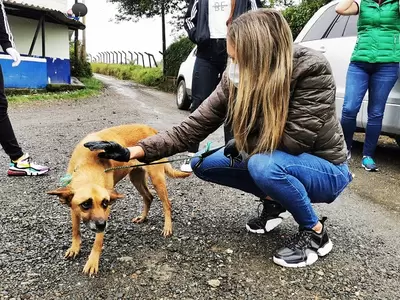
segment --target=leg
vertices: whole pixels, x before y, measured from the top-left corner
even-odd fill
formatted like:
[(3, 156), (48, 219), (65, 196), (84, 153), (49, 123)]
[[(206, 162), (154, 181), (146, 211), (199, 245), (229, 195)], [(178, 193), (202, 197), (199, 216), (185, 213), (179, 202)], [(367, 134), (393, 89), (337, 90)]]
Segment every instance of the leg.
[(230, 161), (223, 153), (225, 149), (222, 149), (217, 152), (205, 158), (199, 167), (195, 168), (195, 166), (198, 162), (199, 158), (192, 159), (191, 164), (192, 167), (196, 176), (203, 180), (226, 186), (238, 189), (256, 196), (265, 198), (266, 194), (265, 195), (254, 182), (248, 171), (246, 162), (234, 163), (233, 167), (230, 167)]
[(135, 223), (140, 223), (144, 222), (147, 218), (150, 208), (151, 204), (153, 200), (153, 196), (150, 192), (147, 186), (146, 177), (146, 172), (144, 169), (138, 168), (134, 168), (129, 174), (130, 180), (135, 187), (141, 195), (143, 198), (143, 205), (144, 203), (143, 209), (141, 215), (131, 220)]
[[(209, 95), (214, 91), (220, 80), (219, 75), (219, 67), (208, 60), (200, 58), (196, 58), (193, 72), (192, 87), (192, 99), (191, 112), (194, 112)], [(197, 144), (191, 147), (188, 151), (195, 154), (199, 149), (199, 145)]]
[(303, 154), (296, 156), (291, 155), (281, 151), (276, 151), (271, 154), (258, 154), (251, 157), (248, 164), (249, 173), (263, 193), (271, 196), (274, 200), (279, 202), (289, 211), (300, 226), (309, 229), (313, 228), (319, 221), (310, 203), (329, 203), (333, 202), (343, 189), (347, 186), (350, 181), (351, 176), (346, 164), (337, 166), (323, 159), (310, 154)]
[(377, 64), (375, 72), (371, 76), (369, 83), (368, 121), (363, 152), (363, 155), (373, 157), (382, 127), (382, 122), (386, 103), (389, 95), (398, 78), (399, 63), (392, 63), (390, 64)]
[(16, 160), (24, 155), (17, 141), (7, 112), (8, 106), (8, 102), (5, 95), (4, 90), (4, 80), (2, 71), (0, 66), (0, 143), (4, 150), (11, 160)]
[(102, 250), (104, 237), (104, 232), (100, 233), (96, 233), (95, 241), (90, 254), (87, 262), (83, 270), (83, 273), (91, 275), (97, 273), (99, 268), (99, 261)]
[(192, 159), (192, 166), (196, 175), (203, 180), (238, 189), (248, 193), (250, 193), (260, 198), (263, 206), (262, 212), (257, 218), (253, 218), (248, 221), (245, 228), (252, 233), (257, 233), (261, 234), (272, 231), (276, 227), (281, 224), (282, 220), (290, 216), (290, 215), (282, 205), (273, 200), (265, 194), (257, 187), (249, 173), (247, 167), (247, 162), (236, 163), (230, 168), (230, 160), (224, 156), (223, 149), (206, 158), (198, 168), (194, 168), (199, 160), (198, 158)]
[(353, 140), (353, 136), (356, 129), (356, 118), (360, 109), (363, 99), (368, 88), (369, 76), (365, 68), (367, 64), (359, 63), (355, 63), (351, 62), (347, 74), (345, 95), (344, 102), (342, 110), (342, 114), (341, 123), (348, 151), (351, 151), (352, 144)]
[(80, 232), (80, 216), (76, 214), (71, 210), (72, 231), (72, 244), (65, 254), (65, 258), (74, 258), (79, 254), (80, 250), (81, 241)]
[(171, 207), (171, 203), (169, 199), (168, 200), (168, 195), (164, 170), (164, 165), (159, 165), (157, 166), (152, 166), (148, 168), (149, 175), (155, 189), (161, 201), (163, 206), (164, 220), (164, 227), (162, 232), (165, 238), (172, 235), (172, 224)]
[(323, 222), (319, 221), (310, 203), (317, 202), (329, 203), (335, 200), (352, 179), (347, 164), (335, 165), (325, 160), (310, 154), (303, 154), (295, 156), (280, 151), (276, 151), (271, 154), (256, 154), (249, 159), (248, 168), (250, 174), (259, 188), (281, 204), (289, 211), (300, 226), (300, 231), (288, 245), (278, 250), (273, 258), (275, 263), (286, 267), (302, 267), (313, 264), (320, 256), (325, 256), (331, 251), (332, 245)]

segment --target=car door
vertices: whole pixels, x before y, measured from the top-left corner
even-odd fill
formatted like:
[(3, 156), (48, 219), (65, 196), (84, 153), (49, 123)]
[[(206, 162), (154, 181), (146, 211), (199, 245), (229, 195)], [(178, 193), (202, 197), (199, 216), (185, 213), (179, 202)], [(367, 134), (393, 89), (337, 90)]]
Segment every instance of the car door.
[[(296, 42), (304, 46), (311, 48), (324, 54), (331, 66), (337, 89), (336, 96), (336, 111), (338, 118), (341, 118), (341, 112), (344, 99), (346, 80), (346, 76), (351, 57), (357, 38), (357, 24), (358, 16), (341, 16), (336, 13), (335, 8), (336, 3), (332, 3), (327, 5), (320, 15), (309, 28), (307, 32), (302, 33), (301, 39), (296, 39)], [(364, 129), (366, 123), (362, 112), (357, 115), (357, 126)]]

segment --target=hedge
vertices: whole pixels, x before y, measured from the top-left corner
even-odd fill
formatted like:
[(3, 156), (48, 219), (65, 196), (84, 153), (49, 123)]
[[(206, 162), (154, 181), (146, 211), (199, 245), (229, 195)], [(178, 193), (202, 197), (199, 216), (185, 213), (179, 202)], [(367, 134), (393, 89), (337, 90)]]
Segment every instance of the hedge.
[(166, 76), (171, 76), (176, 77), (178, 73), (181, 64), (187, 57), (193, 49), (195, 45), (186, 37), (184, 37), (171, 44), (167, 49), (165, 55), (165, 60), (164, 64), (165, 66)]
[(132, 80), (138, 83), (149, 86), (157, 86), (161, 84), (163, 80), (162, 70), (160, 67), (156, 68), (145, 68), (141, 66), (135, 65), (129, 64), (131, 65), (109, 64), (93, 63), (92, 66), (93, 72), (96, 73), (112, 76), (122, 80)]

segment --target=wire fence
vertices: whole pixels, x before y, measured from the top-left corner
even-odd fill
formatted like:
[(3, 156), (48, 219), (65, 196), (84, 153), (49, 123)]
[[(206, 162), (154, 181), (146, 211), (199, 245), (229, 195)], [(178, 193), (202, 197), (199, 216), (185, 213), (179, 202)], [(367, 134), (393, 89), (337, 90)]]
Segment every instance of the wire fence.
[(91, 62), (110, 64), (130, 64), (141, 65), (144, 67), (159, 67), (153, 54), (147, 52), (125, 51), (119, 50), (121, 51), (105, 51), (97, 53), (96, 55), (88, 54), (88, 60)]

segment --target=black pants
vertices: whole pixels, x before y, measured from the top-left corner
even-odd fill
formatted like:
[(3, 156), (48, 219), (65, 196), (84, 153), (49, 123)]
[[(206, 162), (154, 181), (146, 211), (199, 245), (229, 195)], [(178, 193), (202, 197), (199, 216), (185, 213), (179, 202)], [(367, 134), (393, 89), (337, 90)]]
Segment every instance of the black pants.
[[(193, 73), (192, 86), (192, 99), (191, 112), (194, 112), (201, 104), (215, 89), (219, 83), (222, 75), (226, 67), (226, 60), (214, 61), (202, 58), (196, 57)], [(231, 132), (229, 125), (224, 127), (225, 138), (225, 142), (232, 138)], [(195, 144), (187, 151), (195, 153), (199, 150), (199, 144)]]
[(4, 90), (4, 79), (2, 70), (0, 65), (0, 143), (6, 153), (12, 160), (16, 160), (22, 156), (23, 154), (22, 150), (19, 145), (17, 141), (10, 121), (8, 115), (7, 111), (8, 107), (8, 102)]

